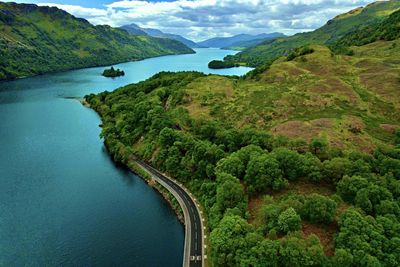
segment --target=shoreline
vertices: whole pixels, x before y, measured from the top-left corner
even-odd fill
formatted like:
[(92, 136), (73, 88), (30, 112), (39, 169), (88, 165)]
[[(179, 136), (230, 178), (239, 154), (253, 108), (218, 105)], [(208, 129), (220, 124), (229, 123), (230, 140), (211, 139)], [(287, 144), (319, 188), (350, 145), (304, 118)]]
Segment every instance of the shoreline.
[[(131, 172), (135, 174), (161, 195), (164, 200), (165, 200), (176, 215), (180, 223), (185, 227), (185, 223), (183, 211), (176, 198), (167, 190), (163, 186), (157, 182), (146, 172), (133, 160), (129, 160), (125, 163), (121, 163), (124, 167), (128, 168)], [(84, 107), (92, 109), (90, 104), (87, 102), (85, 97), (80, 98), (70, 97), (70, 99), (78, 100)], [(107, 144), (104, 142), (106, 148), (108, 152)]]
[(131, 160), (127, 162), (129, 163), (124, 164), (129, 170), (143, 180), (151, 187), (160, 194), (174, 212), (182, 225), (185, 226), (184, 215), (181, 207), (175, 197), (167, 190), (160, 184), (156, 181), (138, 165), (135, 161)]
[(195, 54), (197, 53), (192, 47), (193, 53), (178, 53), (166, 54), (135, 59), (126, 60), (114, 62), (115, 63), (105, 64), (101, 64), (97, 65), (97, 64), (86, 66), (79, 67), (75, 67), (64, 69), (35, 74), (16, 77), (9, 79), (0, 79), (0, 83), (3, 82), (10, 82), (23, 79), (35, 77), (50, 74), (62, 73), (72, 71), (86, 69), (94, 68), (107, 67), (111, 67), (111, 66), (125, 63), (142, 61), (147, 59), (151, 59), (161, 57), (169, 56), (182, 55), (186, 55)]

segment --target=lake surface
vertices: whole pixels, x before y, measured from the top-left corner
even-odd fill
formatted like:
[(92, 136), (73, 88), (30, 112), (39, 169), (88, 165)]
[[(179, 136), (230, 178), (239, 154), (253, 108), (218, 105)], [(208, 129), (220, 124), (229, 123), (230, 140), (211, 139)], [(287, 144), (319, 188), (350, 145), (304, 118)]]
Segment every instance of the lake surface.
[(114, 65), (124, 70), (126, 75), (115, 79), (105, 78), (100, 75), (104, 67), (77, 70), (0, 83), (0, 266), (182, 266), (184, 229), (166, 202), (151, 188), (137, 176), (114, 164), (110, 159), (99, 136), (101, 120), (93, 110), (83, 107), (78, 101), (64, 97), (81, 97), (87, 94), (110, 90), (134, 82), (143, 80), (160, 71), (172, 71), (195, 70), (204, 72), (231, 75), (243, 75), (249, 68), (214, 70), (207, 69), (207, 63), (213, 59), (220, 59), (235, 52), (215, 49), (197, 49), (197, 54), (189, 55), (168, 56)]

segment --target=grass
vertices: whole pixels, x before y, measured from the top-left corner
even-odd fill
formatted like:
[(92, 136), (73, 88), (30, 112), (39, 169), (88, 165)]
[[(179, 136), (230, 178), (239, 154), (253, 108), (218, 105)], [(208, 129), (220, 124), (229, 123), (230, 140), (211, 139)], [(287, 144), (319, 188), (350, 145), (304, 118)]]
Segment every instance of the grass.
[[(333, 55), (327, 47), (318, 45), (311, 46), (314, 52), (297, 58), (289, 62), (283, 57), (275, 61), (268, 70), (262, 73), (255, 79), (238, 79), (211, 75), (199, 78), (188, 85), (185, 90), (186, 94), (184, 107), (193, 118), (202, 118), (227, 122), (237, 127), (251, 126), (263, 130), (270, 131), (274, 134), (310, 140), (317, 136), (325, 136), (334, 147), (347, 150), (357, 149), (370, 153), (376, 146), (392, 140), (392, 133), (382, 128), (382, 124), (397, 127), (400, 121), (400, 81), (396, 79), (388, 79), (387, 81), (375, 82), (369, 77), (378, 71), (380, 77), (391, 77), (399, 71), (399, 65), (390, 63), (400, 61), (400, 40), (388, 42), (381, 41), (362, 47), (354, 47), (355, 56)], [(359, 132), (354, 127), (361, 127)]]

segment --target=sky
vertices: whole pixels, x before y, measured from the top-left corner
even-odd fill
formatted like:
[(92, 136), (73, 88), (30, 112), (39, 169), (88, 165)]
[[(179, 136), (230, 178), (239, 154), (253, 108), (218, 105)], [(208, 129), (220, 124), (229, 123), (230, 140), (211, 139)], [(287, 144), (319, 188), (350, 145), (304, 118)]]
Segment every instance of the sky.
[(165, 32), (179, 34), (195, 41), (203, 40), (219, 36), (230, 36), (242, 33), (254, 34), (276, 32), (281, 32), (289, 35), (299, 32), (310, 31), (322, 26), (330, 19), (340, 14), (360, 6), (365, 6), (375, 0), (97, 0), (30, 0), (17, 1), (13, 2), (34, 3), (40, 5), (56, 6), (78, 17), (84, 18), (94, 24), (107, 24), (115, 27), (133, 23), (137, 24), (142, 27), (155, 28)]

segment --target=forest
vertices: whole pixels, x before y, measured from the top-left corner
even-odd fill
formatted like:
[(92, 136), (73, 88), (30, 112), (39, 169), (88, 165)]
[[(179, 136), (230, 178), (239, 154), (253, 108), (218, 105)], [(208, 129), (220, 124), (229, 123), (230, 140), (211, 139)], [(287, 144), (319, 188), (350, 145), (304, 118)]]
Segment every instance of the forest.
[[(102, 136), (110, 153), (116, 161), (127, 163), (133, 154), (150, 162), (157, 168), (184, 183), (200, 200), (207, 212), (207, 222), (210, 233), (211, 261), (214, 266), (397, 266), (400, 261), (400, 130), (395, 132), (386, 146), (379, 147), (372, 153), (365, 153), (355, 149), (346, 151), (334, 149), (324, 137), (315, 137), (311, 141), (275, 136), (251, 126), (238, 128), (224, 121), (197, 119), (190, 116), (188, 111), (182, 105), (186, 101), (185, 89), (191, 82), (208, 77), (204, 74), (193, 72), (170, 73), (162, 72), (143, 82), (126, 86), (115, 91), (86, 96), (86, 101), (101, 115), (103, 122)], [(322, 230), (305, 234), (305, 228)], [(327, 236), (330, 241), (321, 240)], [(301, 188), (297, 192), (293, 187)], [(253, 208), (256, 200), (257, 208)]]

